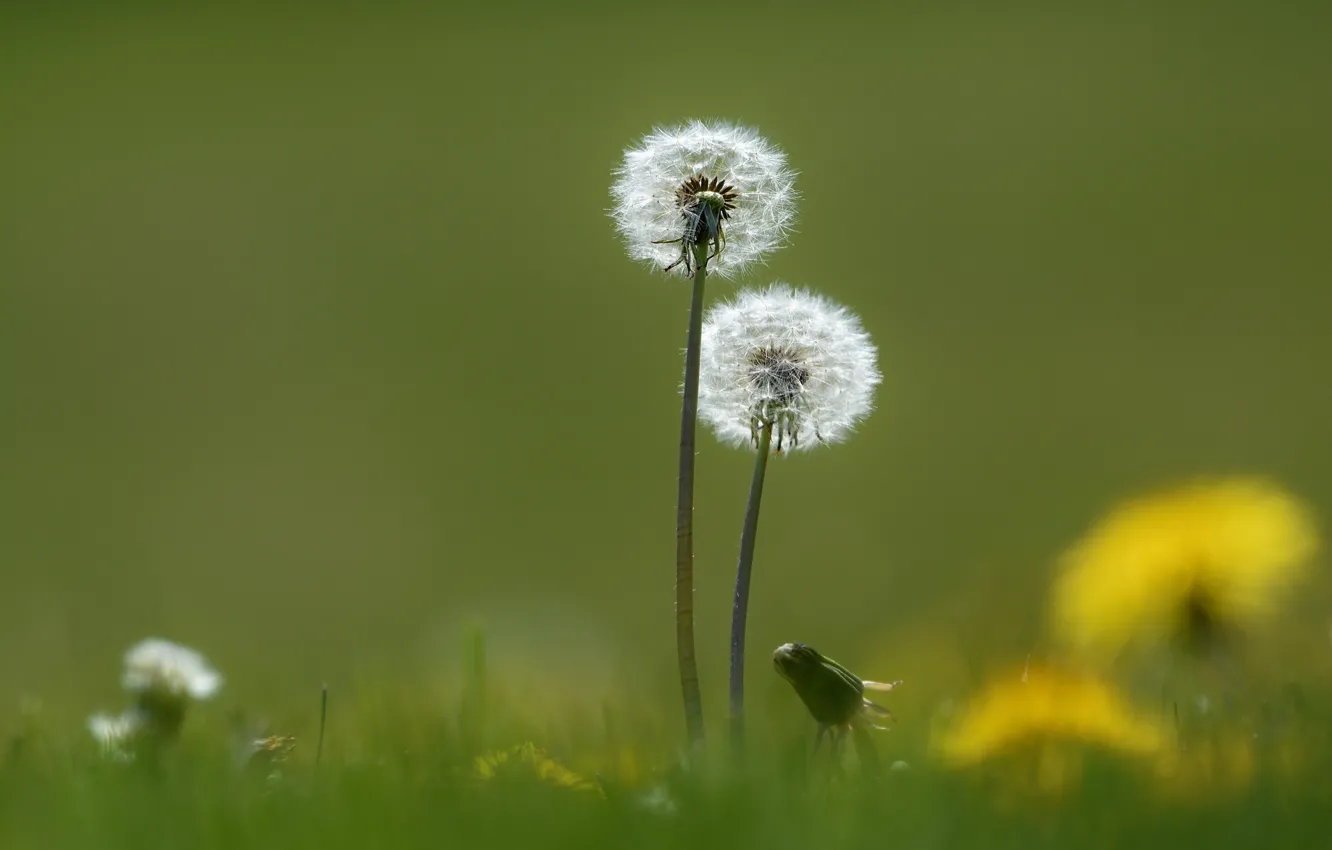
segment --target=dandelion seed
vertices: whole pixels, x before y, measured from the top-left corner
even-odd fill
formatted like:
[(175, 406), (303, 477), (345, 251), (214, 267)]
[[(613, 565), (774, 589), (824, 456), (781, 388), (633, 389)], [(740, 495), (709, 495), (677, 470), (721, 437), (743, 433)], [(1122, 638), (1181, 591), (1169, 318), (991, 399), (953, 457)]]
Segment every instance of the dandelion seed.
[(744, 271), (781, 246), (794, 225), (796, 196), (794, 173), (787, 167), (785, 154), (752, 129), (723, 122), (692, 121), (676, 127), (656, 129), (626, 153), (611, 190), (615, 205), (611, 213), (631, 258), (651, 263), (668, 272), (678, 269), (691, 276), (693, 247), (711, 245), (708, 272), (729, 278)]

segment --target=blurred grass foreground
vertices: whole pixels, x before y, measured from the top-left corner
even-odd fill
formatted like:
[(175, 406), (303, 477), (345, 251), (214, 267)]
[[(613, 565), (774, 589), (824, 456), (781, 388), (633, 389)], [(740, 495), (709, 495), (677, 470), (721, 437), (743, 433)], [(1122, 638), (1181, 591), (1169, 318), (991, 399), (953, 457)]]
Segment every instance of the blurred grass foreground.
[[(1326, 848), (1332, 828), (1332, 613), (1324, 535), (1332, 494), (1332, 304), (1329, 4), (1224, 2), (1195, 10), (1134, 2), (1101, 9), (1041, 2), (969, 7), (937, 3), (639, 6), (590, 1), (549, 6), (290, 4), (201, 8), (141, 3), (5, 4), (0, 20), (0, 380), (0, 848), (513, 847)], [(750, 458), (700, 431), (694, 538), (698, 664), (709, 746), (687, 748), (674, 659), (671, 550), (687, 286), (629, 262), (607, 216), (611, 170), (646, 131), (697, 116), (756, 126), (788, 155), (801, 197), (791, 244), (739, 281), (709, 280), (707, 303), (781, 279), (851, 307), (878, 348), (876, 410), (837, 451), (774, 455), (750, 593), (744, 758), (725, 747), (726, 629)], [(778, 675), (772, 652), (789, 645), (820, 666)]]

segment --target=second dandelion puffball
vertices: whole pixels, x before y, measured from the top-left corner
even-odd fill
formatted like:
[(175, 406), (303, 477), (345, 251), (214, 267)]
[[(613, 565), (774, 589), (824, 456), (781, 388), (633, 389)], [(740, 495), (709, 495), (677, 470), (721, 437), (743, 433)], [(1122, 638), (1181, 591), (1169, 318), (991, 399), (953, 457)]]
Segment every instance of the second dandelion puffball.
[(152, 638), (141, 641), (125, 653), (125, 670), (122, 681), (124, 688), (131, 693), (140, 694), (155, 692), (164, 698), (175, 700), (205, 700), (211, 698), (221, 687), (222, 677), (196, 650), (162, 639)]
[(773, 446), (779, 451), (804, 449), (845, 440), (858, 422), (872, 410), (874, 389), (883, 378), (877, 367), (877, 351), (854, 313), (822, 296), (778, 282), (762, 289), (745, 290), (732, 300), (713, 307), (705, 317), (702, 333), (699, 402), (699, 413), (723, 442), (738, 446), (754, 444), (757, 431), (767, 423), (773, 426)]
[(87, 720), (87, 728), (108, 757), (124, 761), (132, 760), (139, 744), (170, 742), (178, 736), (189, 706), (193, 703), (210, 699), (222, 686), (222, 677), (198, 651), (164, 639), (151, 638), (138, 642), (125, 653), (122, 684), (133, 700), (133, 705), (119, 715), (95, 714)]
[(126, 652), (122, 685), (134, 698), (133, 713), (142, 728), (160, 740), (174, 739), (179, 733), (189, 706), (193, 702), (208, 700), (216, 694), (222, 685), (222, 677), (201, 654), (190, 648), (163, 639), (152, 638), (142, 641)]

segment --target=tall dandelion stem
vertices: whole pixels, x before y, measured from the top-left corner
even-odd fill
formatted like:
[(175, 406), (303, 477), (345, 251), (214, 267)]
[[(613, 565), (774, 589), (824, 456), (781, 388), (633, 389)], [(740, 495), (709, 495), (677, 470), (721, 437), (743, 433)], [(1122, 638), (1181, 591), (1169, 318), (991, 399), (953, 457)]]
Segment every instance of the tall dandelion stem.
[(774, 422), (768, 421), (761, 426), (758, 433), (756, 458), (742, 531), (734, 597), (730, 654), (730, 714), (732, 746), (737, 754), (743, 747), (744, 656), (748, 601), (759, 514)]
[(692, 746), (699, 749), (704, 743), (703, 711), (696, 659), (693, 620), (693, 500), (701, 338), (708, 246), (704, 243), (693, 245), (694, 272), (687, 343), (681, 419), (677, 511), (676, 610), (677, 650), (688, 737)]
[(705, 739), (693, 627), (693, 538), (692, 527), (696, 426), (699, 410), (704, 285), (708, 273), (728, 280), (763, 262), (766, 256), (784, 245), (794, 223), (796, 202), (795, 173), (787, 165), (786, 154), (753, 129), (723, 121), (692, 120), (671, 127), (657, 127), (625, 150), (622, 164), (615, 169), (609, 196), (615, 202), (609, 213), (631, 259), (651, 265), (668, 277), (692, 277), (693, 283), (682, 406), (677, 514), (676, 615), (678, 659), (690, 748), (698, 749)]

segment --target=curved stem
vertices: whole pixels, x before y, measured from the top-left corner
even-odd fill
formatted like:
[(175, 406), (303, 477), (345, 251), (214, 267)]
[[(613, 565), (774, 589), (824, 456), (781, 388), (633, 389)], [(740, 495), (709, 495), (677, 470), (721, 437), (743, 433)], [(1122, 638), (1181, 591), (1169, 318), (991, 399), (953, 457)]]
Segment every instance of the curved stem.
[(743, 747), (744, 656), (748, 603), (759, 513), (774, 423), (768, 422), (759, 430), (757, 451), (740, 544), (733, 610), (730, 663), (730, 706), (732, 747), (738, 754)]
[(676, 593), (676, 624), (677, 650), (688, 737), (692, 747), (700, 749), (704, 741), (703, 713), (695, 653), (693, 618), (693, 504), (696, 425), (704, 286), (706, 278), (707, 245), (694, 245), (694, 272), (687, 345), (681, 418), (677, 512)]

